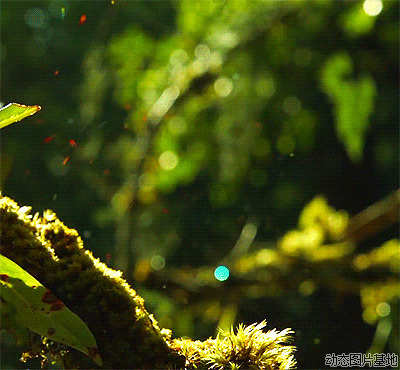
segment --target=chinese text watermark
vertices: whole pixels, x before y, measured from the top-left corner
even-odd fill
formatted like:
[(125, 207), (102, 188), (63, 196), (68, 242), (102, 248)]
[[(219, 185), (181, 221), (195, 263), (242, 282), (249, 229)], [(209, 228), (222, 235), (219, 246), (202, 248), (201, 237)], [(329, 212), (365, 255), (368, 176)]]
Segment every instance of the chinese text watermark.
[(330, 354), (326, 354), (325, 359), (325, 365), (331, 367), (342, 367), (346, 368), (353, 367), (369, 367), (373, 368), (382, 367), (398, 367), (398, 360), (399, 356), (394, 353), (380, 353), (370, 354), (358, 353), (338, 354), (332, 353)]

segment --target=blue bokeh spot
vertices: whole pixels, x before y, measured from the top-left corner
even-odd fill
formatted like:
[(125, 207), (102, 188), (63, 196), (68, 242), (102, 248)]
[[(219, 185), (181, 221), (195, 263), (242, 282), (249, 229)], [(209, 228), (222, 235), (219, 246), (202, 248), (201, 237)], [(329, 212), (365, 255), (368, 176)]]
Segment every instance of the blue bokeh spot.
[(215, 269), (214, 274), (215, 278), (220, 281), (224, 281), (228, 279), (229, 275), (229, 269), (226, 267), (221, 265)]

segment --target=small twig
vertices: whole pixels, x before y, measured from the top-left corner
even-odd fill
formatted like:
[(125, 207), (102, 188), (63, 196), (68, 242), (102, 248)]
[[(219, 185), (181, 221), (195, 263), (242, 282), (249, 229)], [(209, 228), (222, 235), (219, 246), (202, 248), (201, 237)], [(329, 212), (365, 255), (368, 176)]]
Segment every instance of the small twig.
[(381, 200), (370, 206), (356, 215), (350, 218), (349, 222), (344, 238), (346, 239), (350, 239), (356, 243), (358, 243), (379, 232), (389, 227), (399, 221), (400, 199), (400, 188), (390, 195), (382, 200)]

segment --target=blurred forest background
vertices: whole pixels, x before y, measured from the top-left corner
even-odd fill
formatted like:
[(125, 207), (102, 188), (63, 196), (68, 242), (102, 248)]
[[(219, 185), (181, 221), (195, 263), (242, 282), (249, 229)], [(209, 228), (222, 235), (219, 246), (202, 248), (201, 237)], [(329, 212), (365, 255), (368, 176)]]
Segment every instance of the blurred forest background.
[[(42, 112), (1, 131), (1, 191), (23, 205), (31, 205), (34, 212), (51, 208), (66, 225), (79, 231), (88, 250), (112, 267), (122, 270), (163, 327), (172, 328), (174, 335), (203, 339), (215, 334), (215, 328), (267, 320), (269, 328), (294, 328), (299, 368), (322, 368), (326, 353), (399, 352), (398, 315), (398, 225), (388, 221), (388, 228), (347, 244), (342, 235), (348, 219), (398, 189), (399, 54), (398, 1), (373, 0), (355, 1), (316, 0), (312, 1), (233, 0), (125, 1), (3, 1), (1, 5), (1, 103), (41, 104)], [(341, 245), (333, 254), (323, 248), (318, 258), (303, 249)], [(24, 367), (22, 363), (8, 359), (9, 366)], [(330, 226), (318, 221), (331, 215)], [(383, 245), (381, 260), (374, 253)], [(311, 205), (300, 213), (318, 195)]]

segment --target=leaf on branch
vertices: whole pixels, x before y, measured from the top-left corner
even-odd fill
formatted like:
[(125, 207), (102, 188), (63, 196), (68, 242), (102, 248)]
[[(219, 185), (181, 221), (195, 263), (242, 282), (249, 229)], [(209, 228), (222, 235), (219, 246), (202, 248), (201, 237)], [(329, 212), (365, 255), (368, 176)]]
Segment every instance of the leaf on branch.
[(5, 127), (13, 123), (20, 121), (25, 118), (32, 115), (42, 109), (39, 105), (28, 106), (15, 103), (11, 103), (0, 109), (0, 129)]
[(0, 270), (1, 296), (7, 303), (15, 308), (17, 312), (17, 319), (24, 325), (35, 332), (54, 341), (59, 342), (74, 348), (90, 356), (97, 364), (101, 365), (102, 361), (98, 353), (96, 341), (86, 324), (75, 314), (71, 311), (49, 290), (45, 287), (31, 275), (11, 260), (0, 254)]

